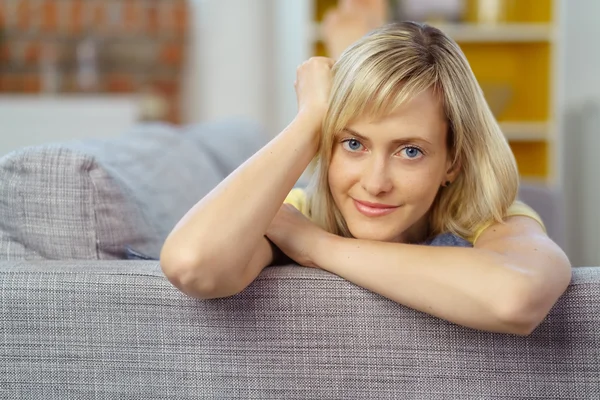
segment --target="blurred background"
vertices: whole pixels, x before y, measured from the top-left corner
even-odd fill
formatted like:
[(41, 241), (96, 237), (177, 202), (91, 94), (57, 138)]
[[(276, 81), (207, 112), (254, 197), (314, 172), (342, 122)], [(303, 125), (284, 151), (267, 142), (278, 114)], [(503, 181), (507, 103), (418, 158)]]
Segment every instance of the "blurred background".
[[(262, 123), (274, 136), (295, 116), (296, 102), (293, 84), (297, 65), (312, 55), (328, 55), (322, 41), (321, 20), (328, 9), (336, 6), (337, 0), (0, 0), (0, 156), (25, 145), (77, 138), (117, 136), (140, 121), (160, 121), (181, 125), (237, 116), (248, 117)], [(535, 188), (530, 196), (542, 196), (556, 241), (564, 247), (575, 265), (600, 265), (600, 185), (595, 173), (600, 172), (600, 78), (600, 52), (594, 42), (600, 33), (596, 18), (600, 13), (600, 2), (593, 0), (389, 0), (389, 19), (426, 21), (441, 28), (457, 41), (466, 55), (494, 113), (516, 156), (523, 182)]]

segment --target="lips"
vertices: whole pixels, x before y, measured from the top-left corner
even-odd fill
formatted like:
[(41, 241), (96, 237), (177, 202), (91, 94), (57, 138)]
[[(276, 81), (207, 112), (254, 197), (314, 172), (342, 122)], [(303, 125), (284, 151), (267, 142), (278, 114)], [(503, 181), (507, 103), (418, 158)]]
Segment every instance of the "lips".
[(357, 210), (364, 215), (370, 217), (375, 217), (387, 215), (395, 211), (399, 206), (393, 206), (382, 204), (366, 202), (356, 200), (352, 199)]

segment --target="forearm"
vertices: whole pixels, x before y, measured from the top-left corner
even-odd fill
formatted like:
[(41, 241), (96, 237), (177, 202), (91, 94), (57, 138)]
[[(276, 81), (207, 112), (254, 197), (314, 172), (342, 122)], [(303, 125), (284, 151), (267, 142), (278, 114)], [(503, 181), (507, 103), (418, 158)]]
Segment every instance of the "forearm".
[(317, 145), (314, 130), (321, 128), (308, 116), (299, 116), (286, 129), (237, 169), (191, 209), (178, 224), (168, 238), (163, 248), (163, 257), (168, 258), (168, 252), (177, 252), (193, 263), (203, 263), (225, 271), (232, 266), (244, 266), (249, 262), (258, 244), (286, 196), (314, 156)]
[(315, 262), (321, 268), (338, 275), (354, 283), (406, 306), (464, 326), (489, 331), (518, 333), (529, 330), (528, 326), (518, 326), (518, 319), (513, 319), (510, 311), (517, 300), (513, 298), (526, 278), (523, 272), (509, 266), (501, 255), (486, 251), (470, 248), (423, 246), (369, 241), (331, 237), (315, 253)]

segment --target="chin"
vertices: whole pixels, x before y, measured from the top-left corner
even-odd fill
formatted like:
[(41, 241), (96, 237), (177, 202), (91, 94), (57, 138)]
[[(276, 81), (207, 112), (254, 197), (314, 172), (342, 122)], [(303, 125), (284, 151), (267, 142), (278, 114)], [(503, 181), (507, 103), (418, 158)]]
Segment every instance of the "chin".
[(398, 242), (400, 237), (402, 236), (402, 232), (395, 232), (375, 224), (371, 226), (364, 226), (368, 224), (360, 223), (356, 223), (354, 224), (348, 224), (348, 227), (353, 237), (357, 239), (378, 241), (385, 242)]

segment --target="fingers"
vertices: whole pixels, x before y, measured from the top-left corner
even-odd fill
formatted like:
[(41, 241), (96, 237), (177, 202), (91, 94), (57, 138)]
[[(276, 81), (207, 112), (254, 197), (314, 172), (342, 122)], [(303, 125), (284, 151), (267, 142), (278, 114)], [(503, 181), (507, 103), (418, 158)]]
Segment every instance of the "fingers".
[(384, 25), (388, 19), (388, 4), (387, 0), (339, 0), (337, 8), (334, 8), (327, 11), (324, 17), (324, 23), (330, 24), (335, 20), (343, 17), (347, 19), (351, 16), (370, 21), (370, 24), (375, 28)]
[(327, 57), (319, 56), (314, 56), (305, 61), (297, 67), (297, 72), (301, 70), (304, 66), (306, 66), (310, 64), (317, 64), (315, 65), (323, 64), (329, 67), (330, 68), (332, 68), (335, 63), (335, 60), (331, 58)]
[(331, 58), (327, 57), (319, 56), (315, 56), (317, 57), (313, 57), (310, 59), (315, 59), (315, 61), (324, 63), (326, 65), (331, 68), (335, 64), (335, 60)]
[(344, 12), (351, 12), (349, 11), (356, 10), (358, 6), (359, 7), (361, 2), (356, 0), (339, 0), (338, 5), (339, 9)]

